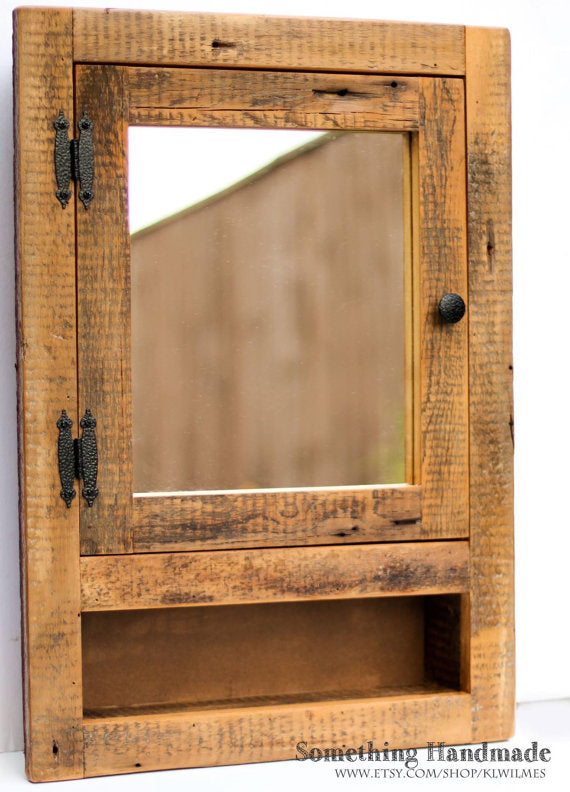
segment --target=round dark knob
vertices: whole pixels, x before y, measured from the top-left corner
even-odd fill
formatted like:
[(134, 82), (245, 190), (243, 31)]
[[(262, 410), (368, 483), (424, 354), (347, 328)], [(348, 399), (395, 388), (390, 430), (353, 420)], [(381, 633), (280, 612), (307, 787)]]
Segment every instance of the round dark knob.
[(464, 301), (460, 295), (453, 293), (448, 293), (443, 296), (439, 304), (439, 314), (446, 323), (456, 323), (461, 320), (465, 313), (466, 307)]

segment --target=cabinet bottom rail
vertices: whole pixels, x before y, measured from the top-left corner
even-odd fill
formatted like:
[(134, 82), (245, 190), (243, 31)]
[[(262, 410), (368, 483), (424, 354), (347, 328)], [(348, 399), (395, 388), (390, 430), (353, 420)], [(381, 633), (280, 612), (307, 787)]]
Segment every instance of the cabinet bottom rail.
[(262, 706), (126, 715), (99, 718), (85, 717), (83, 723), (85, 768), (85, 776), (138, 772), (174, 768), (227, 765), (253, 762), (301, 759), (314, 747), (321, 751), (363, 746), (382, 750), (386, 741), (391, 749), (423, 747), (430, 741), (442, 741), (451, 744), (471, 742), (471, 697), (469, 693), (448, 691), (435, 693), (403, 693), (375, 698), (338, 700)]

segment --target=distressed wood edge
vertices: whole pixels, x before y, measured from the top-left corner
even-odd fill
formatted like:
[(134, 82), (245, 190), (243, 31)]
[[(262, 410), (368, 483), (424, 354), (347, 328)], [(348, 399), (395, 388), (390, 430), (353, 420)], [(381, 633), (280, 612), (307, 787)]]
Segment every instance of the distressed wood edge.
[[(473, 740), (503, 740), (513, 736), (515, 723), (514, 528), (513, 487), (512, 296), (510, 71), (510, 35), (508, 29), (468, 27), (466, 31), (466, 122), (467, 146), (470, 315), (470, 428), (471, 557), (474, 569), (470, 605), (470, 669)], [(475, 385), (484, 367), (489, 387), (484, 401), (478, 396)], [(493, 331), (493, 313), (504, 321), (498, 333)], [(486, 504), (487, 520), (477, 513), (477, 501)], [(491, 441), (494, 459), (484, 452)], [(484, 411), (491, 408), (494, 415), (492, 423)], [(484, 590), (487, 586), (494, 592), (492, 601)], [(486, 307), (476, 305), (479, 296)]]
[(222, 605), (368, 597), (413, 596), (467, 592), (469, 588), (469, 542), (454, 541), (314, 547), (137, 554), (110, 556), (85, 556), (81, 561), (82, 612)]
[[(74, 59), (75, 63), (120, 63), (125, 65), (218, 66), (229, 68), (276, 68), (285, 70), (326, 71), (369, 73), (464, 76), (465, 72), (465, 26), (377, 20), (306, 17), (267, 15), (109, 9), (73, 8)], [(276, 43), (287, 39), (284, 26), (298, 28), (294, 37), (296, 44), (285, 57), (277, 56)], [(369, 45), (368, 51), (355, 52), (354, 42), (360, 40), (364, 33)], [(337, 52), (343, 48), (349, 53), (345, 65), (339, 65)], [(383, 53), (377, 53), (378, 40), (387, 39)], [(144, 40), (144, 30), (152, 30), (152, 37), (147, 45)], [(189, 41), (183, 49), (180, 44), (184, 35)], [(180, 52), (175, 52), (169, 41), (179, 45)], [(301, 40), (309, 42), (305, 48), (298, 47)]]
[(188, 767), (228, 765), (294, 759), (298, 741), (305, 741), (309, 750), (312, 746), (327, 747), (358, 746), (372, 739), (374, 748), (383, 749), (386, 740), (391, 749), (419, 747), (434, 739), (433, 723), (443, 724), (448, 743), (459, 744), (469, 742), (470, 694), (456, 691), (388, 696), (379, 698), (317, 702), (203, 711), (195, 711), (143, 716), (120, 716), (109, 718), (89, 718), (84, 720), (86, 776)]
[[(67, 623), (63, 628), (68, 634), (75, 635), (78, 684), (68, 678), (69, 700), (65, 691), (53, 689), (49, 709), (36, 706), (31, 687), (47, 683), (29, 670), (31, 647), (35, 631), (31, 624), (32, 618), (44, 620), (47, 607), (30, 612), (30, 596), (28, 592), (36, 566), (42, 566), (37, 556), (46, 557), (45, 536), (33, 557), (28, 534), (29, 504), (38, 497), (28, 477), (29, 457), (25, 450), (38, 429), (26, 422), (26, 400), (34, 386), (42, 385), (33, 372), (35, 350), (28, 348), (27, 323), (42, 307), (26, 303), (26, 293), (30, 284), (30, 274), (26, 271), (27, 253), (25, 237), (34, 222), (28, 197), (24, 196), (26, 164), (31, 160), (29, 149), (24, 153), (22, 141), (30, 137), (30, 129), (24, 128), (26, 114), (38, 99), (33, 81), (35, 75), (43, 69), (51, 74), (58, 103), (60, 94), (66, 94), (68, 102), (64, 108), (53, 107), (53, 120), (60, 108), (73, 121), (72, 36), (72, 14), (70, 9), (45, 9), (22, 7), (13, 10), (14, 165), (15, 211), (16, 346), (20, 541), (23, 709), (26, 775), (30, 781), (64, 780), (83, 777), (83, 745), (81, 688), (79, 568), (78, 547), (60, 534), (74, 524), (77, 535), (78, 510), (76, 502), (68, 512), (61, 501), (62, 510), (51, 517), (47, 513), (42, 520), (42, 533), (50, 531), (57, 549), (63, 551), (57, 558), (57, 566), (73, 587), (75, 577), (75, 604), (63, 614), (60, 600), (54, 602), (48, 616), (61, 619), (70, 616), (71, 627)], [(53, 464), (56, 465), (55, 446), (57, 409), (66, 407), (76, 423), (76, 383), (75, 360), (71, 359), (62, 389), (69, 385), (68, 397), (72, 402), (47, 406), (54, 414), (54, 435), (46, 437), (46, 443), (54, 444)], [(73, 226), (73, 204), (62, 218), (59, 234), (54, 234), (52, 229), (41, 236), (46, 258), (59, 258), (63, 235)], [(66, 722), (49, 724), (48, 728), (51, 738), (39, 745), (37, 735), (32, 734), (38, 722), (55, 720), (52, 711), (58, 700), (64, 700), (70, 712)], [(38, 37), (37, 22), (43, 22), (43, 34), (51, 39), (49, 47), (42, 48), (43, 60), (33, 50)], [(31, 166), (37, 175), (54, 166), (37, 159)], [(49, 135), (53, 126), (39, 133)], [(57, 203), (54, 177), (53, 201)], [(75, 241), (73, 234), (70, 247), (74, 251)], [(74, 278), (75, 262), (73, 253), (72, 268)], [(46, 760), (46, 751), (51, 761)]]

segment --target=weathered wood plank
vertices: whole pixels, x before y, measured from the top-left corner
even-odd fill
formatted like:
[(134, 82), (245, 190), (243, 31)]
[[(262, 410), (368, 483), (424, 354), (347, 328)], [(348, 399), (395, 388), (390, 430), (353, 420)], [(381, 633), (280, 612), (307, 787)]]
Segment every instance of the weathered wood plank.
[(307, 751), (314, 746), (336, 748), (359, 746), (371, 739), (374, 748), (382, 750), (387, 741), (391, 749), (425, 745), (436, 733), (444, 735), (449, 745), (469, 741), (470, 694), (449, 692), (418, 694), (408, 692), (393, 697), (291, 704), (207, 711), (191, 710), (187, 712), (94, 719), (84, 719), (86, 776), (154, 770), (178, 767), (238, 764), (248, 762), (285, 760), (304, 756), (296, 750), (299, 741)]
[(196, 14), (116, 10), (74, 9), (74, 57), (77, 62), (101, 62), (182, 66), (209, 66), (387, 73), (463, 75), (465, 67), (464, 26), (455, 25), (428, 25), (394, 22), (252, 16), (248, 15)]
[(458, 541), (329, 547), (216, 551), (195, 553), (164, 553), (82, 557), (81, 563), (82, 611), (143, 608), (340, 598), (435, 594), (467, 591), (469, 585), (468, 542)]
[(64, 408), (77, 427), (74, 206), (63, 210), (57, 199), (54, 166), (54, 122), (60, 110), (73, 119), (72, 19), (70, 10), (20, 8), (14, 13), (14, 40), (15, 154), (17, 309), (17, 339), (23, 652), (26, 771), (31, 781), (47, 781), (81, 777), (83, 772), (78, 520), (77, 497), (68, 510), (59, 495), (61, 487), (58, 474), (56, 421)]
[(466, 83), (467, 123), (470, 323), (470, 421), (471, 553), (473, 568), (471, 607), (471, 682), (473, 693), (473, 740), (499, 740), (512, 736), (514, 725), (514, 654), (513, 477), (512, 324), (511, 294), (512, 290), (510, 102), (510, 45), (508, 31), (472, 28), (467, 33), (468, 70)]
[(194, 495), (135, 496), (133, 506), (133, 548), (135, 552), (150, 552), (300, 545), (341, 544), (358, 542), (401, 541), (421, 538), (421, 487), (403, 485), (396, 487), (387, 487), (329, 490), (304, 490), (227, 493), (202, 493)]
[(336, 74), (264, 72), (259, 71), (137, 68), (127, 69), (130, 123), (144, 125), (164, 125), (233, 126), (330, 129), (397, 130), (417, 129), (419, 118), (419, 98), (418, 77), (369, 76)]
[(82, 67), (77, 68), (76, 112), (78, 119), (87, 108), (93, 127), (95, 166), (94, 197), (87, 212), (79, 202), (77, 214), (78, 330), (79, 410), (90, 408), (97, 421), (97, 435), (100, 464), (98, 482), (99, 494), (92, 507), (81, 503), (81, 552), (128, 552), (131, 548), (131, 503), (132, 497), (130, 303), (129, 234), (127, 212), (126, 104), (123, 86), (124, 69), (117, 67)]
[(468, 317), (457, 324), (445, 324), (439, 316), (438, 305), (444, 294), (451, 292), (461, 294), (467, 303), (466, 198), (464, 108), (463, 81), (456, 79), (421, 79), (420, 83), (422, 110), (422, 123), (418, 139), (420, 200), (419, 217), (420, 334), (421, 480), (423, 497), (422, 520), (425, 536), (440, 538), (451, 535), (468, 535), (469, 512), (468, 397)]

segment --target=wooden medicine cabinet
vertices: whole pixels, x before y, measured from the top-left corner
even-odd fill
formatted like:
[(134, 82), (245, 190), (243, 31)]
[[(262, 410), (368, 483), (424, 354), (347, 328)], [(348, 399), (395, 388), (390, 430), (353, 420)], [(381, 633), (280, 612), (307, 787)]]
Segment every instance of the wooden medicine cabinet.
[(298, 743), (332, 747), (366, 742), (398, 748), (498, 740), (511, 735), (514, 710), (509, 40), (505, 30), (397, 23), (111, 10), (21, 8), (15, 12), (16, 215), (19, 411), (26, 760), (29, 779), (42, 781), (181, 767), (292, 759)]

